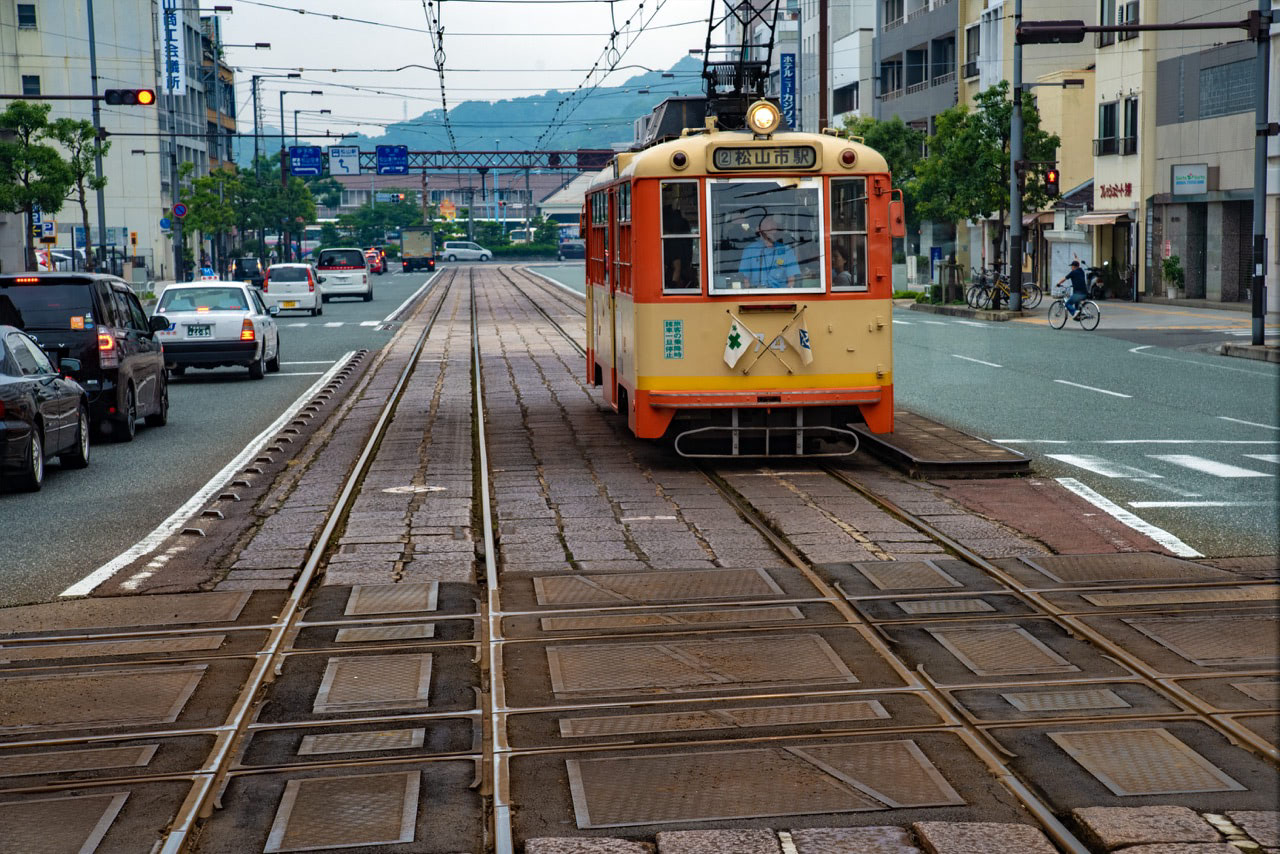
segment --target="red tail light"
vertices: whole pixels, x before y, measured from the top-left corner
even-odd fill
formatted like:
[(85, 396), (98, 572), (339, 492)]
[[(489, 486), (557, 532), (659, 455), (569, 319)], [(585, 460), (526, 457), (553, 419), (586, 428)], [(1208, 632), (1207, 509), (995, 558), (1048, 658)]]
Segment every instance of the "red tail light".
[(263, 294), (268, 292), (269, 276), (269, 272), (263, 274), (262, 289)]
[(0, 401), (0, 421), (5, 417), (5, 406), (3, 402), (4, 401)]
[(246, 317), (242, 322), (242, 327), (240, 337), (240, 341), (254, 341), (256, 337), (255, 329), (250, 319)]
[(314, 292), (315, 288), (315, 283), (313, 279), (309, 273), (307, 278), (308, 282), (308, 288), (309, 292)]
[(100, 362), (101, 367), (113, 367), (118, 365), (118, 353), (114, 333), (110, 328), (103, 327), (98, 330), (97, 338)]

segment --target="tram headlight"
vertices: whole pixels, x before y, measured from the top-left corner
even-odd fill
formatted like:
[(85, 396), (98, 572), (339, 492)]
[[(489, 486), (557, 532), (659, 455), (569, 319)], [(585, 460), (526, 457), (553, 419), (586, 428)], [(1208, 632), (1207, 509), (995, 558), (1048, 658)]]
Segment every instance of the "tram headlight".
[(779, 109), (769, 101), (762, 100), (754, 103), (747, 110), (747, 123), (754, 133), (761, 135), (768, 135), (774, 132), (780, 126), (781, 116)]

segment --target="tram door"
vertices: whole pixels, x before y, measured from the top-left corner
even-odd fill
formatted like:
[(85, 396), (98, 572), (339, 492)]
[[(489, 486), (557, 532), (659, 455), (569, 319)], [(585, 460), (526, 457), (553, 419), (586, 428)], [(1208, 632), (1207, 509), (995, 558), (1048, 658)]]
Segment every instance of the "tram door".
[(618, 365), (619, 317), (617, 298), (619, 279), (617, 263), (618, 253), (616, 249), (617, 227), (616, 192), (611, 188), (607, 194), (608, 213), (605, 234), (604, 261), (606, 282), (609, 295), (610, 337), (609, 360), (610, 379), (609, 392), (609, 400), (615, 407), (619, 407)]

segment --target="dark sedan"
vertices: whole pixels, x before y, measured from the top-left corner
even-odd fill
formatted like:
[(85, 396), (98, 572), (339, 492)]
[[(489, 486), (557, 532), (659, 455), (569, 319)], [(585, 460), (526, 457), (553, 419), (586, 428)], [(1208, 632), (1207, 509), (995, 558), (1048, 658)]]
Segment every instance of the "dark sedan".
[[(78, 383), (62, 374), (35, 340), (15, 327), (0, 325), (0, 475), (20, 488), (32, 491), (39, 490), (43, 484), (46, 459), (57, 456), (64, 468), (83, 468), (89, 464), (89, 411), (86, 393)], [(61, 371), (74, 371), (80, 367), (77, 359), (62, 359)]]
[(560, 243), (559, 247), (558, 256), (561, 261), (569, 259), (585, 259), (585, 241), (581, 240), (565, 240)]

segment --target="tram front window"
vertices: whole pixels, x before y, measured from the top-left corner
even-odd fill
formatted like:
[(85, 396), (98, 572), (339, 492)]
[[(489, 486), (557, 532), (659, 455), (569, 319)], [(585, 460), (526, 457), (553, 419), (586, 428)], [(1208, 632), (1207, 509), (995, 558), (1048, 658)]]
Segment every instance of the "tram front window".
[(714, 181), (710, 183), (711, 279), (712, 293), (775, 290), (824, 292), (822, 245), (822, 192), (820, 180), (813, 178), (781, 179), (762, 179)]

